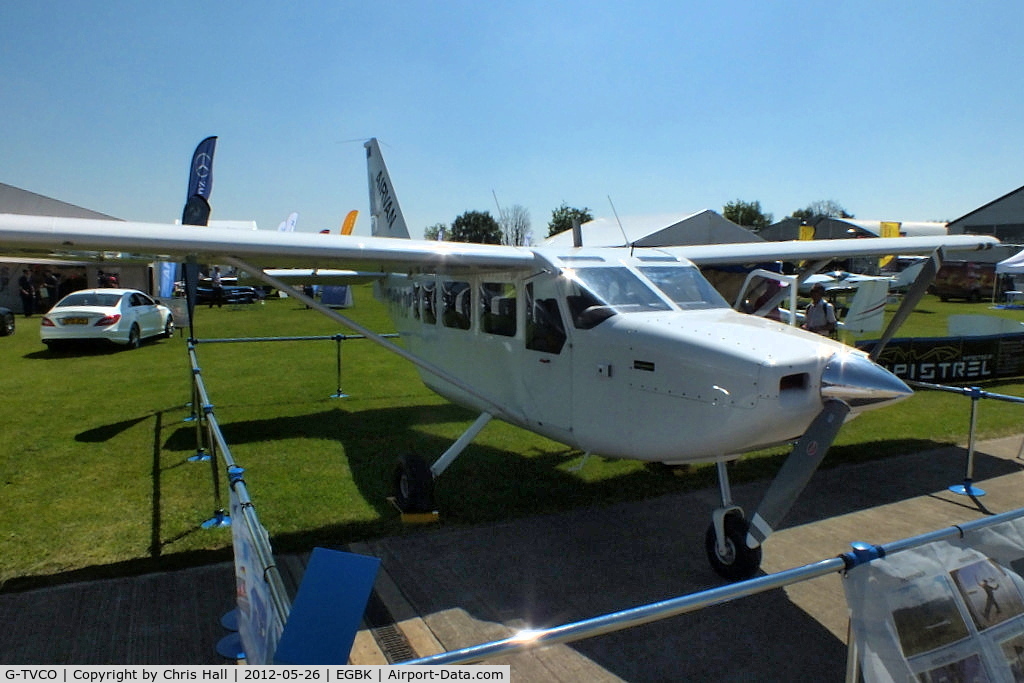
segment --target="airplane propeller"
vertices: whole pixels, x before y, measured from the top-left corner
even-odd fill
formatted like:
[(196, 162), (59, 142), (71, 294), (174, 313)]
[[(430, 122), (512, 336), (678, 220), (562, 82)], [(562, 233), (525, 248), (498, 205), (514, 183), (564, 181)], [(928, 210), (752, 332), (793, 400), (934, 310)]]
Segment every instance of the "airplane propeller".
[(850, 409), (849, 405), (839, 399), (827, 399), (821, 411), (800, 439), (767, 490), (757, 510), (751, 519), (746, 541), (748, 548), (756, 548), (778, 527), (817, 469), (839, 431)]
[(831, 358), (822, 374), (820, 391), (823, 401), (822, 409), (795, 445), (793, 450), (770, 485), (751, 520), (746, 540), (747, 548), (757, 548), (781, 523), (819, 466), (852, 408), (872, 404), (876, 405), (899, 400), (911, 394), (912, 390), (902, 381), (871, 360), (855, 353), (844, 354), (838, 353)]

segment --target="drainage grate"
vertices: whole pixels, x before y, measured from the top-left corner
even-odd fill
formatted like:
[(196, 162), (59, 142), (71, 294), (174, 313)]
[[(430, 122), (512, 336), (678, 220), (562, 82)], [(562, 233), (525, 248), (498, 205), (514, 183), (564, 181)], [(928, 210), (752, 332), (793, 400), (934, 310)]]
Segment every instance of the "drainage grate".
[(393, 664), (416, 659), (417, 655), (403, 633), (395, 626), (393, 617), (375, 589), (369, 598), (364, 616), (366, 622), (375, 640), (389, 663)]

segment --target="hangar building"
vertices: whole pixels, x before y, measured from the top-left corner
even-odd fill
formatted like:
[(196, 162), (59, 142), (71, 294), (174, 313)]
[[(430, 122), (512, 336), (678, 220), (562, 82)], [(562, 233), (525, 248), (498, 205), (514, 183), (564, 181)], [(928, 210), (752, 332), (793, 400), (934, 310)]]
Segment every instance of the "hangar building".
[[(633, 244), (638, 247), (655, 247), (749, 242), (762, 241), (760, 237), (723, 217), (715, 211), (706, 209), (692, 214), (664, 214), (633, 216), (622, 216), (621, 221), (614, 218), (598, 218), (581, 225), (584, 246), (622, 246)], [(555, 235), (545, 240), (545, 245), (572, 246), (572, 230)]]
[[(62, 296), (70, 291), (95, 286), (98, 280), (98, 268), (95, 262), (74, 262), (39, 259), (27, 259), (14, 256), (0, 255), (0, 304), (18, 313), (22, 313), (22, 303), (18, 294), (17, 281), (24, 269), (29, 269), (37, 281), (37, 286), (42, 284), (46, 271), (51, 271), (59, 276), (58, 296)], [(53, 216), (117, 221), (121, 219), (9, 185), (0, 183), (0, 212), (24, 215)], [(118, 273), (121, 286), (151, 291), (149, 267), (133, 265), (118, 265), (106, 269)]]
[(974, 210), (948, 224), (950, 234), (980, 234), (993, 235), (1005, 243), (1020, 245), (1024, 243), (1024, 187), (1021, 187)]

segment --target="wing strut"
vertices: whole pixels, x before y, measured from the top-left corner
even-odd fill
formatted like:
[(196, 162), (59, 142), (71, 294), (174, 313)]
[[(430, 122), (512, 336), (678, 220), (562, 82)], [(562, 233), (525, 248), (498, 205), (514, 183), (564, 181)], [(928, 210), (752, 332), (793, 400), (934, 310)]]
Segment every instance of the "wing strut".
[(438, 377), (486, 404), (488, 413), (514, 423), (523, 424), (525, 417), (509, 411), (507, 407), (479, 390), (435, 365), (415, 355), (347, 317), (311, 298), (300, 291), (278, 279), (267, 274), (260, 268), (236, 257), (228, 257), (222, 259), (252, 276), (280, 290), (287, 292), (289, 296), (316, 310), (324, 315), (357, 332), (377, 344), (407, 360), (421, 369)]
[(882, 335), (869, 354), (869, 358), (876, 362), (884, 349), (923, 297), (942, 264), (944, 257), (944, 252), (941, 247), (934, 250), (907, 291), (900, 306), (889, 323)]

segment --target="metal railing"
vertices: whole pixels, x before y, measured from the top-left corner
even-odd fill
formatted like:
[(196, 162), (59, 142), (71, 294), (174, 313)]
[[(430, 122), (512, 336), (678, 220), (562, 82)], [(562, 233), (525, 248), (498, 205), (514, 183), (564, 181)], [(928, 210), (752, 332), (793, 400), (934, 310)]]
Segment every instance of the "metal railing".
[[(241, 523), (246, 524), (262, 571), (263, 580), (267, 583), (274, 615), (282, 626), (286, 623), (291, 609), (291, 602), (275, 560), (243, 478), (244, 469), (238, 466), (233, 457), (216, 418), (199, 366), (194, 343), (190, 340), (188, 346), (192, 375), (193, 407), (197, 433), (198, 452), (194, 459), (211, 460), (217, 508), (213, 518), (203, 526), (222, 526), (225, 520), (225, 512), (221, 502), (217, 459), (219, 455), (227, 474), (228, 484), (238, 498), (242, 515)], [(231, 520), (232, 524), (238, 524), (240, 520)]]
[(403, 662), (407, 665), (447, 665), (476, 663), (499, 656), (514, 654), (538, 647), (571, 642), (606, 634), (665, 619), (838, 572), (848, 570), (856, 566), (890, 554), (936, 541), (962, 536), (968, 532), (1023, 517), (1024, 507), (1019, 509), (882, 545), (854, 544), (852, 550), (837, 557), (745, 581), (603, 615), (546, 629), (522, 631), (504, 639)]

